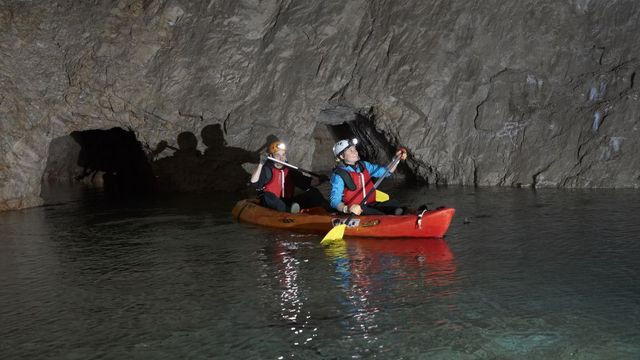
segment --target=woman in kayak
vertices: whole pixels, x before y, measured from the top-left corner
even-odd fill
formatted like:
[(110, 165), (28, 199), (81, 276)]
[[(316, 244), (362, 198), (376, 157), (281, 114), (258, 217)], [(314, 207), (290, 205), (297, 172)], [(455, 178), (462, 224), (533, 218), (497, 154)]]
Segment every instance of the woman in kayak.
[[(357, 139), (349, 140), (344, 139), (337, 142), (333, 147), (333, 152), (339, 162), (330, 178), (331, 190), (329, 199), (331, 207), (336, 209), (340, 212), (358, 215), (374, 215), (391, 214), (400, 215), (405, 211), (393, 200), (382, 202), (376, 202), (373, 187), (372, 177), (381, 177), (385, 173), (386, 167), (360, 160), (356, 147)], [(402, 160), (406, 160), (407, 156), (406, 149), (402, 148), (395, 153)], [(364, 206), (360, 206), (366, 194), (370, 194)], [(388, 176), (396, 170), (397, 164), (389, 169)]]
[[(263, 206), (279, 211), (285, 212), (298, 213), (301, 208), (307, 208), (319, 206), (326, 202), (322, 195), (312, 184), (316, 179), (311, 177), (300, 171), (285, 166), (281, 164), (267, 159), (268, 155), (269, 156), (281, 162), (287, 162), (286, 151), (286, 145), (280, 141), (275, 141), (269, 145), (267, 154), (261, 156), (259, 164), (253, 173), (250, 180), (259, 192), (260, 201)], [(294, 196), (295, 187), (302, 189), (304, 192)]]

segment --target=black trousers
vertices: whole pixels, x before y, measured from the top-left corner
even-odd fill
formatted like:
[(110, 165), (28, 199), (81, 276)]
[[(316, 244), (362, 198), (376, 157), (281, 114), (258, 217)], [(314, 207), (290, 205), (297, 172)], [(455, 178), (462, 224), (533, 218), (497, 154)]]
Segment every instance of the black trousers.
[(279, 211), (285, 212), (289, 212), (292, 204), (295, 202), (299, 204), (301, 208), (308, 208), (326, 205), (326, 201), (318, 189), (312, 187), (304, 192), (294, 196), (290, 199), (285, 199), (277, 197), (276, 195), (270, 192), (263, 192), (260, 196), (261, 204), (266, 207)]
[(394, 199), (391, 199), (384, 202), (377, 202), (369, 203), (361, 207), (363, 211), (361, 215), (375, 215), (396, 214), (397, 209), (401, 208), (398, 202)]

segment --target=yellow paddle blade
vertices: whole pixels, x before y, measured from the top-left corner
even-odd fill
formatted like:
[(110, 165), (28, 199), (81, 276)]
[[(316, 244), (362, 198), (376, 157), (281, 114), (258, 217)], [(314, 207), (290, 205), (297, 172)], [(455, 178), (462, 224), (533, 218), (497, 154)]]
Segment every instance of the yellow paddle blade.
[(327, 245), (334, 241), (338, 241), (343, 239), (344, 231), (345, 233), (346, 225), (344, 224), (334, 226), (323, 238), (320, 244)]
[(375, 201), (378, 202), (383, 202), (388, 201), (390, 197), (389, 196), (388, 194), (379, 190), (376, 190), (375, 197)]
[(336, 260), (341, 260), (348, 259), (347, 244), (345, 241), (336, 241), (324, 246), (324, 251), (326, 255)]

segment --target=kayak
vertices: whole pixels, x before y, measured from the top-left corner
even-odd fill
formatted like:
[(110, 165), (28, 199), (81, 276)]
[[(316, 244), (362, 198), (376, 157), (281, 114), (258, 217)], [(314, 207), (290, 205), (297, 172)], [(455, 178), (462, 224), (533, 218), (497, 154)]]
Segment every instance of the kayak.
[[(427, 210), (420, 214), (394, 215), (370, 215), (353, 217), (347, 225), (344, 235), (349, 237), (402, 238), (422, 238), (433, 237), (440, 238), (444, 236), (447, 231), (455, 212), (454, 208), (441, 208), (434, 210)], [(234, 207), (232, 211), (233, 217), (240, 221), (271, 228), (285, 229), (298, 232), (325, 234), (335, 226), (345, 221), (349, 215), (345, 214), (330, 213), (321, 208), (302, 209), (300, 213), (295, 214), (276, 211), (259, 205), (258, 200), (241, 200)]]

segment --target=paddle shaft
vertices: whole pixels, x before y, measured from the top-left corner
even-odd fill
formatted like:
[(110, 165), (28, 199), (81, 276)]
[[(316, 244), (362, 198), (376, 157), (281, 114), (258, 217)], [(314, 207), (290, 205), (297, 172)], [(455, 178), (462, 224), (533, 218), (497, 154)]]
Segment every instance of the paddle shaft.
[(282, 161), (276, 159), (270, 156), (266, 158), (272, 161), (289, 167), (299, 171), (307, 173), (320, 179), (327, 178), (327, 176), (325, 175), (318, 174), (308, 170), (304, 169), (298, 167)]
[[(393, 161), (385, 168), (385, 171), (383, 175), (379, 178), (377, 180), (374, 184), (372, 189), (368, 192), (359, 205), (363, 207), (370, 195), (374, 192), (390, 171), (390, 169), (396, 165), (400, 162), (400, 158), (399, 157), (395, 157)], [(353, 213), (350, 213), (348, 217), (343, 224), (347, 224), (354, 218), (352, 217), (357, 216)]]

